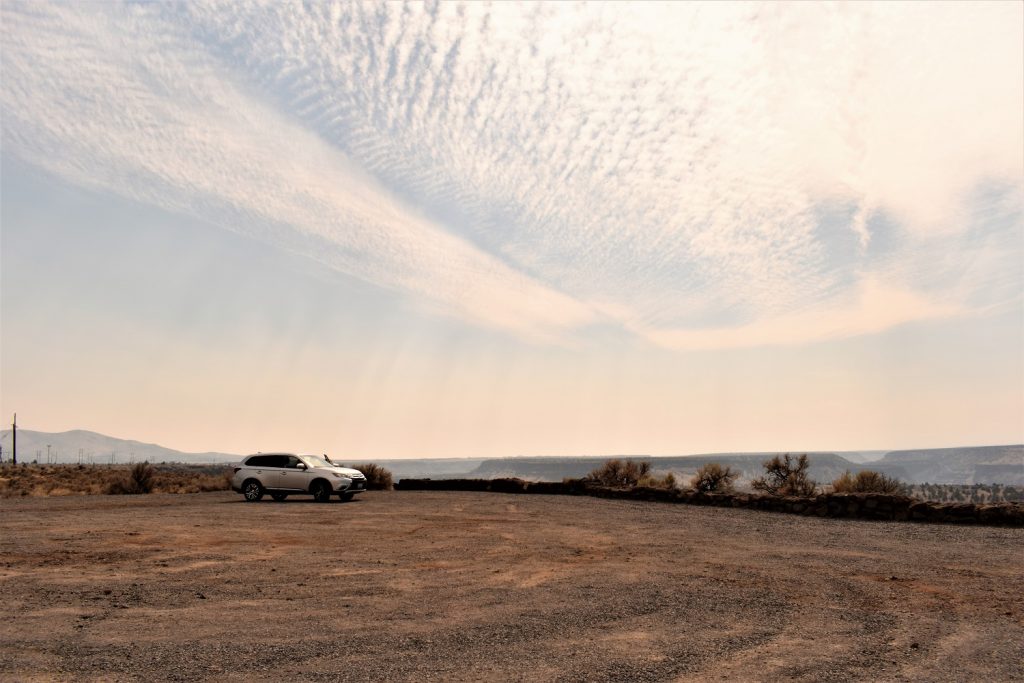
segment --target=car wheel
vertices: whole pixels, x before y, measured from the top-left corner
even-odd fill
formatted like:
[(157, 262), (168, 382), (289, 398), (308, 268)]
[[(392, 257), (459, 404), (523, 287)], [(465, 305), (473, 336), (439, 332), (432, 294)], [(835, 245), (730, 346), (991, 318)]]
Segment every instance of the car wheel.
[(265, 490), (258, 480), (251, 479), (246, 481), (243, 485), (243, 493), (246, 501), (251, 502), (256, 502), (262, 499)]
[(340, 501), (346, 502), (350, 501), (354, 498), (354, 494), (350, 492), (344, 492), (339, 494)]
[(327, 482), (319, 481), (313, 484), (311, 491), (315, 501), (325, 503), (330, 501), (331, 493), (330, 485)]
[(274, 501), (280, 502), (285, 501), (289, 494), (279, 493), (274, 493), (270, 495)]

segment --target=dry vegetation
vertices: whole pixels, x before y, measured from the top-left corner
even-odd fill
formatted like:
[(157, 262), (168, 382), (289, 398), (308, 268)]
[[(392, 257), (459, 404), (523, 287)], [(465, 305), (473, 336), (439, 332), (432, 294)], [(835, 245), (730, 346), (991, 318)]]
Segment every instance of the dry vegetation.
[(587, 480), (601, 485), (624, 488), (642, 486), (671, 489), (676, 487), (676, 481), (673, 474), (669, 473), (661, 477), (652, 474), (650, 463), (641, 461), (612, 459), (607, 461), (600, 467), (594, 470), (587, 476)]
[(691, 488), (697, 491), (707, 493), (714, 492), (718, 493), (732, 491), (739, 473), (728, 467), (723, 467), (717, 463), (708, 463), (700, 468), (690, 483)]
[(367, 488), (370, 490), (391, 490), (393, 487), (393, 480), (392, 473), (382, 466), (372, 463), (366, 463), (364, 464), (356, 464), (347, 466), (362, 472), (367, 479)]
[(908, 495), (917, 499), (948, 503), (972, 503), (983, 504), (1007, 502), (1024, 502), (1024, 487), (1002, 484), (975, 484), (971, 485), (937, 484), (924, 483), (907, 485)]
[(135, 464), (124, 479), (113, 482), (108, 488), (106, 493), (116, 495), (128, 495), (147, 494), (153, 491), (154, 485), (155, 469), (147, 462)]
[[(150, 464), (122, 465), (56, 465), (22, 464), (17, 466), (8, 463), (0, 465), (0, 497), (165, 493), (191, 493), (230, 490), (231, 468), (219, 465)], [(854, 475), (848, 471), (831, 483), (831, 491), (838, 493), (871, 493), (904, 494), (919, 500), (952, 503), (979, 503), (1024, 502), (1024, 487), (995, 484), (956, 485), (940, 484), (907, 484), (873, 471), (862, 471)], [(776, 495), (814, 495), (815, 483), (807, 477), (808, 462), (806, 454), (795, 459), (787, 455), (765, 461), (766, 475), (752, 484), (755, 490)], [(650, 462), (612, 459), (588, 475), (588, 480), (602, 485), (629, 488), (640, 486), (670, 489), (680, 488), (672, 472), (660, 477), (652, 473)], [(709, 493), (732, 492), (740, 473), (716, 463), (710, 463), (700, 468), (688, 483), (691, 490)], [(367, 476), (367, 487), (372, 490), (391, 490), (394, 484), (392, 473), (380, 465), (367, 463), (350, 465)]]
[(772, 495), (791, 496), (810, 496), (815, 494), (816, 484), (809, 476), (809, 468), (810, 464), (807, 454), (801, 455), (794, 459), (789, 453), (782, 456), (775, 456), (764, 463), (765, 475), (752, 481), (751, 486), (754, 490)]
[[(919, 499), (943, 502), (964, 502), (987, 503), (1024, 500), (1024, 491), (1013, 486), (987, 485), (964, 486), (924, 485), (909, 486), (892, 477), (870, 470), (864, 470), (854, 474), (848, 471), (833, 481), (824, 489), (837, 493), (869, 493), (909, 495)], [(757, 492), (780, 496), (814, 496), (820, 486), (809, 476), (810, 461), (806, 454), (797, 456), (786, 454), (773, 457), (763, 463), (765, 474), (751, 482), (751, 488)], [(639, 486), (674, 489), (678, 486), (671, 472), (661, 479), (651, 473), (651, 463), (642, 461), (611, 459), (587, 475), (586, 480), (602, 485), (620, 488), (633, 488)], [(704, 493), (732, 493), (741, 473), (718, 463), (709, 463), (702, 466), (689, 481), (689, 489)]]
[(129, 493), (192, 493), (229, 490), (231, 468), (215, 465), (190, 465), (172, 464), (150, 465), (141, 463), (134, 465), (19, 465), (5, 464), (0, 467), (0, 497), (6, 498), (26, 496), (62, 496)]
[(836, 493), (870, 493), (901, 494), (905, 492), (905, 486), (897, 479), (869, 470), (863, 470), (854, 475), (847, 471), (832, 482), (832, 490)]

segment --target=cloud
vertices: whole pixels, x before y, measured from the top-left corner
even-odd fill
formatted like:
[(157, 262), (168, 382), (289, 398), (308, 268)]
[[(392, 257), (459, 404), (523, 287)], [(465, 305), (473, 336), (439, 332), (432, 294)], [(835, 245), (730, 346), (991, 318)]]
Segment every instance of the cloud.
[(517, 271), (409, 209), (314, 134), (225, 81), (211, 64), (171, 34), (165, 34), (140, 7), (112, 15), (41, 5), (4, 15), (8, 35), (4, 48), (4, 145), (43, 168), (81, 185), (116, 192), (131, 198), (191, 214), (306, 255), (377, 284), (412, 293), (445, 312), (545, 339), (594, 319), (589, 307)]
[[(183, 5), (4, 5), (4, 148), (67, 178), (201, 216), (310, 256), (479, 324), (503, 327), (534, 338), (551, 338), (607, 319), (671, 347), (794, 342), (783, 331), (802, 324), (805, 340), (871, 332), (911, 320), (1000, 305), (1019, 296), (1013, 262), (1022, 258), (1019, 211), (997, 241), (977, 238), (990, 228), (974, 203), (980, 188), (994, 182), (1016, 206), (1024, 173), (1024, 61), (1020, 49), (1024, 11), (1019, 4), (570, 4), (299, 4), (194, 1)], [(948, 254), (996, 266), (962, 275), (959, 265), (919, 254)], [(881, 307), (877, 292), (889, 292), (903, 306)]]
[(678, 350), (707, 350), (770, 346), (796, 346), (881, 332), (900, 324), (947, 317), (964, 313), (957, 305), (932, 302), (912, 292), (889, 286), (871, 277), (861, 282), (853, 300), (842, 306), (795, 312), (741, 326), (699, 330), (636, 330), (662, 347)]

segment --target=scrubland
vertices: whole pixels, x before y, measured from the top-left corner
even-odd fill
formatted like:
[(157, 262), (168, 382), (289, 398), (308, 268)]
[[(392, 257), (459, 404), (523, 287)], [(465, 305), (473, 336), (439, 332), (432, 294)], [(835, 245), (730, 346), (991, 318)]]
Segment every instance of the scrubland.
[[(86, 464), (78, 465), (59, 464), (53, 465), (25, 464), (13, 465), (8, 463), (0, 466), (0, 498), (21, 497), (93, 495), (122, 492), (123, 485), (131, 481), (135, 464), (112, 465)], [(229, 490), (231, 468), (219, 465), (152, 464), (151, 489), (147, 492), (160, 493), (191, 493)]]

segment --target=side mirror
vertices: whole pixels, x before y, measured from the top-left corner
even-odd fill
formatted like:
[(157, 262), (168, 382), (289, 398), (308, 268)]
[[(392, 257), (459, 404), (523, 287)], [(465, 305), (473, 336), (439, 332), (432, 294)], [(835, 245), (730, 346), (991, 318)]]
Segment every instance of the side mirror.
[(304, 463), (300, 462), (297, 466), (298, 469), (303, 470), (307, 470), (308, 466)]

